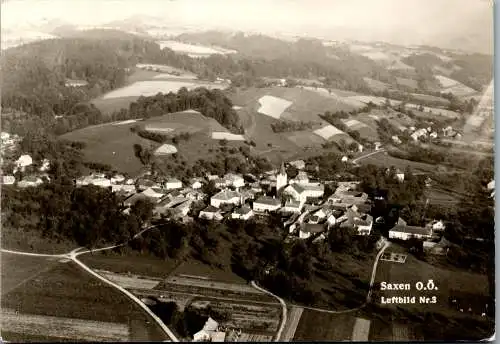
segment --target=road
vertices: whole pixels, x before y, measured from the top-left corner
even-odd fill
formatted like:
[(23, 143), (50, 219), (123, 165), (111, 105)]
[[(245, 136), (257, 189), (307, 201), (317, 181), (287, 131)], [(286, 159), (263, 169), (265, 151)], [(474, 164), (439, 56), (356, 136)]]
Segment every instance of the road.
[[(371, 301), (372, 290), (376, 275), (376, 272), (380, 258), (383, 253), (390, 245), (390, 243), (386, 241), (383, 247), (379, 251), (375, 259), (374, 264), (372, 270), (371, 278), (369, 288), (365, 302), (359, 306), (354, 308), (339, 311), (337, 310), (324, 309), (324, 308), (309, 307), (305, 306), (292, 304), (292, 306), (297, 307), (302, 307), (302, 308), (319, 312), (335, 314), (340, 314), (353, 312), (363, 308)], [(282, 300), (277, 296), (262, 288), (257, 286), (253, 281), (252, 285), (256, 286), (260, 290), (269, 294), (280, 300)], [(282, 323), (284, 328), (284, 323)]]
[(251, 281), (251, 285), (258, 290), (272, 296), (277, 299), (280, 303), (282, 307), (282, 317), (280, 326), (276, 335), (274, 341), (280, 341), (282, 336), (283, 331), (287, 321), (287, 307), (285, 302), (283, 299), (267, 290), (257, 285), (255, 281)]
[[(84, 254), (98, 252), (113, 249), (125, 245), (125, 243), (115, 245), (97, 249), (81, 251), (82, 247), (75, 249), (68, 253), (64, 254), (56, 254), (52, 255), (48, 254), (41, 254), (18, 251), (9, 250), (1, 248), (1, 251), (6, 253), (30, 256), (61, 258), (66, 258), (71, 260), (80, 266), (84, 270), (106, 284), (123, 293), (139, 306), (152, 318), (153, 318), (167, 336), (174, 342), (179, 342), (178, 338), (173, 333), (163, 322), (160, 318), (153, 313), (144, 303), (131, 293), (122, 287), (112, 282), (93, 271), (93, 270), (78, 259), (78, 256)], [(152, 226), (142, 230), (142, 231), (133, 236), (135, 238), (146, 231), (157, 226)]]
[(356, 158), (352, 160), (352, 163), (356, 164), (358, 161), (364, 159), (373, 155), (381, 153), (386, 152), (386, 150), (382, 148), (383, 149), (381, 149), (377, 151), (371, 152), (364, 155)]

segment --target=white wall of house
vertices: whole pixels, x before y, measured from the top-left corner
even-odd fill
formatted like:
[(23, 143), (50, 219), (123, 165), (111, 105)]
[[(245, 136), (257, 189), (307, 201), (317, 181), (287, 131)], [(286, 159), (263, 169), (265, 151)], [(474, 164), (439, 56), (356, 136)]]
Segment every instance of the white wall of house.
[(368, 225), (359, 225), (357, 228), (358, 235), (370, 235), (372, 228), (373, 223), (372, 222)]
[(180, 181), (176, 181), (172, 182), (166, 182), (165, 186), (167, 190), (178, 189), (182, 188), (182, 182)]
[(256, 211), (260, 212), (271, 211), (275, 211), (277, 210), (282, 206), (278, 205), (272, 205), (263, 203), (255, 202), (253, 204), (253, 210)]
[(219, 199), (212, 197), (210, 201), (210, 204), (215, 207), (218, 208), (222, 205), (224, 204), (228, 204), (239, 205), (240, 203), (240, 197), (234, 197), (228, 200)]
[(301, 230), (299, 232), (299, 238), (302, 239), (306, 239), (310, 237), (311, 235), (311, 233), (310, 232), (306, 232)]
[(408, 240), (412, 238), (423, 239), (430, 238), (430, 235), (425, 235), (409, 233), (396, 231), (391, 231), (390, 229), (389, 234), (389, 238), (394, 239)]

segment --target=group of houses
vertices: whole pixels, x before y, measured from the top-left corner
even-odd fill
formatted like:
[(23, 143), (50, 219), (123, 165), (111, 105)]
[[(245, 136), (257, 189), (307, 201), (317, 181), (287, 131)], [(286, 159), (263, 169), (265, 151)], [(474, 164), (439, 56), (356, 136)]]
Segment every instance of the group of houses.
[[(439, 137), (450, 139), (461, 140), (462, 135), (459, 131), (450, 126), (441, 129), (441, 133), (435, 129), (430, 126), (425, 128), (417, 128), (413, 126), (405, 129), (410, 135), (411, 139), (415, 142), (423, 140), (429, 140), (436, 139)], [(393, 143), (397, 145), (403, 143), (399, 136), (395, 135), (391, 137)]]

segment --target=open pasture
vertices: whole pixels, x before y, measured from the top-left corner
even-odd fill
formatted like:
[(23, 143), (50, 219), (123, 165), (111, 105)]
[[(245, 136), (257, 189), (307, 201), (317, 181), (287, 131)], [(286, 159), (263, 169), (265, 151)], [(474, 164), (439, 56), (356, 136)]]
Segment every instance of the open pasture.
[(299, 324), (295, 333), (294, 340), (297, 341), (351, 341), (354, 325), (356, 320), (355, 313), (338, 314), (322, 313), (313, 310), (305, 309), (302, 314)]
[(49, 258), (19, 255), (2, 252), (0, 260), (1, 262), (1, 291), (2, 295), (6, 294), (39, 275), (49, 270), (54, 266), (58, 264), (58, 258)]
[(221, 84), (191, 80), (192, 81), (168, 80), (146, 80), (144, 81), (137, 81), (132, 84), (112, 91), (102, 96), (104, 100), (116, 98), (133, 97), (145, 96), (146, 97), (155, 95), (161, 93), (177, 92), (181, 88), (185, 87), (189, 90), (199, 87), (204, 87), (208, 89), (225, 89), (229, 85)]
[[(444, 314), (453, 314), (457, 315), (457, 311), (449, 306), (449, 297), (452, 296), (452, 290), (471, 293), (478, 295), (487, 295), (488, 291), (488, 281), (486, 275), (462, 271), (444, 269), (419, 260), (412, 255), (408, 255), (404, 264), (395, 264), (391, 262), (384, 261), (380, 261), (378, 268), (374, 286), (373, 301), (384, 307), (393, 306), (395, 305), (381, 304), (381, 297), (404, 296), (416, 296), (416, 304), (399, 304), (398, 307), (410, 310), (415, 310), (421, 312), (440, 312)], [(384, 281), (391, 283), (406, 283), (410, 284), (410, 290), (380, 290), (380, 283)], [(432, 280), (434, 284), (434, 290), (418, 290), (416, 286), (416, 282), (422, 282), (424, 287), (427, 287), (428, 280)], [(426, 297), (436, 296), (436, 303), (419, 303), (419, 296)]]
[(346, 134), (341, 130), (332, 125), (328, 125), (320, 129), (315, 130), (314, 133), (319, 136), (323, 138), (324, 140), (328, 140), (332, 137), (336, 135), (342, 134)]
[(391, 86), (385, 83), (378, 80), (373, 79), (366, 77), (363, 78), (363, 79), (370, 89), (377, 92), (383, 92), (383, 91), (391, 88)]
[(413, 79), (400, 77), (396, 77), (396, 81), (399, 85), (410, 88), (417, 89), (418, 89), (418, 85), (417, 81)]
[(190, 44), (172, 40), (167, 40), (158, 42), (161, 49), (168, 48), (178, 53), (187, 54), (191, 56), (201, 57), (205, 56), (209, 56), (215, 54), (233, 54), (238, 52), (236, 51), (214, 46), (207, 46)]
[(407, 160), (402, 159), (390, 156), (385, 152), (381, 152), (381, 153), (366, 157), (359, 161), (359, 163), (364, 164), (372, 164), (377, 166), (386, 167), (394, 166), (396, 168), (403, 170), (408, 166), (412, 168), (414, 172), (421, 172), (430, 173), (435, 172), (436, 166), (424, 163)]
[(38, 335), (42, 334), (49, 337), (88, 341), (126, 341), (130, 339), (129, 328), (126, 324), (94, 321), (60, 317), (24, 314), (11, 309), (2, 309), (2, 331), (7, 331), (17, 333), (21, 333), (24, 335)]
[(103, 270), (94, 270), (99, 274), (109, 280), (125, 288), (153, 289), (161, 282), (161, 278), (156, 278), (146, 277), (138, 275), (126, 274), (128, 275), (120, 274)]
[(259, 113), (278, 119), (282, 114), (292, 103), (292, 102), (284, 99), (272, 96), (265, 95), (259, 99), (260, 107), (258, 110)]
[(245, 139), (243, 135), (234, 134), (226, 132), (212, 132), (212, 139), (217, 140), (239, 141), (244, 141)]
[[(129, 330), (130, 336), (126, 332), (122, 332), (122, 340), (162, 340), (166, 337), (148, 315), (121, 293), (109, 287), (88, 274), (72, 262), (59, 264), (48, 271), (44, 272), (5, 294), (2, 298), (2, 308), (12, 309), (22, 314), (63, 318), (86, 320), (108, 323), (118, 323), (126, 326)], [(62, 324), (67, 320), (62, 319)], [(89, 337), (93, 336), (91, 331)]]

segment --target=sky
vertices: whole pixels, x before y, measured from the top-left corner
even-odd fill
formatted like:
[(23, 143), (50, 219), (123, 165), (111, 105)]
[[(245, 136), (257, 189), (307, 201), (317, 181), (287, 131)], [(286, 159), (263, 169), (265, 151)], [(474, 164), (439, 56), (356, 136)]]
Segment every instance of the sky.
[(283, 32), (332, 39), (384, 40), (407, 44), (433, 44), (438, 45), (459, 43), (466, 39), (477, 46), (477, 50), (492, 50), (493, 34), (493, 2), (488, 0), (8, 0), (2, 2), (1, 20), (3, 28), (11, 28), (39, 21), (43, 18), (50, 19), (58, 18), (77, 25), (96, 25), (137, 15), (146, 15), (160, 17), (174, 25), (196, 25), (207, 29), (220, 28), (248, 31), (259, 31), (264, 33)]

